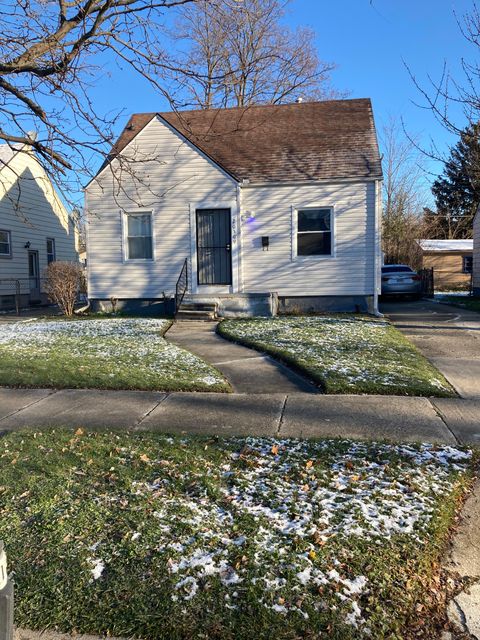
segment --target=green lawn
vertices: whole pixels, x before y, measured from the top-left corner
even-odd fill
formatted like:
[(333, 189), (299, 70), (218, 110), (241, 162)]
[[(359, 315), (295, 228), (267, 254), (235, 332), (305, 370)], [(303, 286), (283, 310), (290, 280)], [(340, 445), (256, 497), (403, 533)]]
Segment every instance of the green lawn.
[(360, 316), (331, 315), (325, 316), (262, 318), (239, 320), (225, 320), (219, 325), (218, 332), (224, 337), (270, 354), (294, 367), (314, 381), (327, 393), (362, 393), (394, 395), (451, 396), (455, 394), (449, 384), (436, 368), (428, 362), (413, 344), (388, 322)]
[(472, 296), (445, 295), (444, 295), (438, 298), (440, 302), (450, 304), (469, 310), (473, 311), (480, 312), (480, 297)]
[(441, 612), (432, 587), (438, 579), (438, 568), (456, 512), (472, 481), (472, 453), (447, 446), (375, 444), (328, 440), (316, 442), (266, 439), (198, 439), (149, 434), (87, 433), (73, 430), (11, 433), (0, 439), (0, 538), (4, 540), (16, 586), (16, 624), (21, 627), (166, 640), (292, 640), (325, 637), (341, 640), (364, 638), (398, 640), (410, 637), (432, 637)]
[(229, 384), (218, 371), (197, 356), (166, 341), (163, 336), (172, 322), (161, 319), (110, 318), (106, 319), (39, 320), (0, 324), (0, 385), (31, 387), (125, 389), (150, 389), (168, 391), (231, 391)]

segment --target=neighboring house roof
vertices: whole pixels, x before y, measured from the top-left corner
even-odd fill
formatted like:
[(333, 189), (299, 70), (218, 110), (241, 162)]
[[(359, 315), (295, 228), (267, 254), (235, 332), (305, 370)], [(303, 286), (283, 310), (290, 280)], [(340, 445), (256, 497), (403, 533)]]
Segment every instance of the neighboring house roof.
[(18, 145), (0, 144), (0, 171), (3, 166), (9, 165), (8, 164), (16, 154), (21, 149), (23, 145)]
[(382, 172), (371, 103), (369, 99), (355, 99), (278, 105), (268, 105), (237, 108), (134, 114), (99, 172), (132, 141), (157, 114), (238, 181), (246, 179), (253, 183), (278, 182), (304, 182), (328, 179), (348, 178), (352, 179), (381, 178)]
[(433, 239), (417, 240), (423, 251), (440, 252), (465, 251), (473, 251), (473, 239), (451, 240)]

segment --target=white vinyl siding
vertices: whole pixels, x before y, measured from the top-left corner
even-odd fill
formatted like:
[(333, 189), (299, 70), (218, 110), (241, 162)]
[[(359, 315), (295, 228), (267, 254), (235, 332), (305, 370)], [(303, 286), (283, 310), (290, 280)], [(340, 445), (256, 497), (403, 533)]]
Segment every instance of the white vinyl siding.
[[(172, 294), (185, 259), (189, 260), (189, 283), (196, 282), (197, 274), (192, 272), (192, 241), (196, 232), (191, 227), (191, 213), (197, 208), (215, 207), (220, 203), (236, 203), (236, 182), (160, 119), (153, 119), (138, 135), (123, 153), (138, 160), (122, 168), (115, 159), (86, 190), (86, 209), (88, 213), (88, 262), (89, 296), (93, 298), (160, 298), (164, 292)], [(124, 213), (144, 212), (146, 209), (152, 213), (154, 260), (125, 260)], [(236, 211), (232, 211), (232, 226), (237, 222)], [(121, 179), (121, 189), (116, 176)]]
[[(242, 189), (242, 203), (244, 223), (242, 229), (243, 255), (243, 291), (248, 292), (276, 292), (283, 296), (373, 295), (375, 286), (375, 182), (342, 183), (289, 186), (250, 187)], [(297, 257), (293, 244), (296, 238), (295, 215), (301, 209), (332, 208), (333, 255)], [(269, 251), (262, 251), (261, 236), (269, 236)]]
[[(12, 256), (10, 260), (0, 260), (0, 279), (19, 279), (22, 285), (21, 290), (26, 293), (29, 289), (29, 267), (27, 242), (31, 251), (38, 251), (39, 259), (39, 271), (41, 277), (47, 265), (47, 238), (55, 239), (56, 260), (73, 261), (79, 260), (76, 249), (77, 235), (75, 227), (69, 219), (67, 211), (53, 187), (51, 182), (35, 156), (29, 153), (17, 153), (7, 166), (0, 169), (0, 229), (10, 230)], [(10, 295), (12, 291), (12, 284), (0, 284), (0, 295)]]

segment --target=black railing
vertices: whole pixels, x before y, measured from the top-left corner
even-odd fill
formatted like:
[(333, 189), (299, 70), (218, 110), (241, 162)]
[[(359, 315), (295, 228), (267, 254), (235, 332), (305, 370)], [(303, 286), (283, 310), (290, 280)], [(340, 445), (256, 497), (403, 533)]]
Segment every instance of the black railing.
[(186, 258), (176, 284), (175, 299), (175, 317), (183, 300), (188, 288), (188, 262)]

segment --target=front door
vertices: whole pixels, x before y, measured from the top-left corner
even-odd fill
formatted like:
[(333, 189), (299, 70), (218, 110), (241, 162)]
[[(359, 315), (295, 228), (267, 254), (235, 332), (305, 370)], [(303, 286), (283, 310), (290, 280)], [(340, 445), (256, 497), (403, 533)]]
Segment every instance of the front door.
[(40, 289), (39, 266), (39, 262), (38, 251), (33, 251), (28, 251), (29, 280), (30, 292), (30, 301), (34, 302), (40, 300)]
[(197, 269), (198, 285), (232, 285), (231, 239), (231, 214), (230, 209), (196, 209), (197, 247)]

